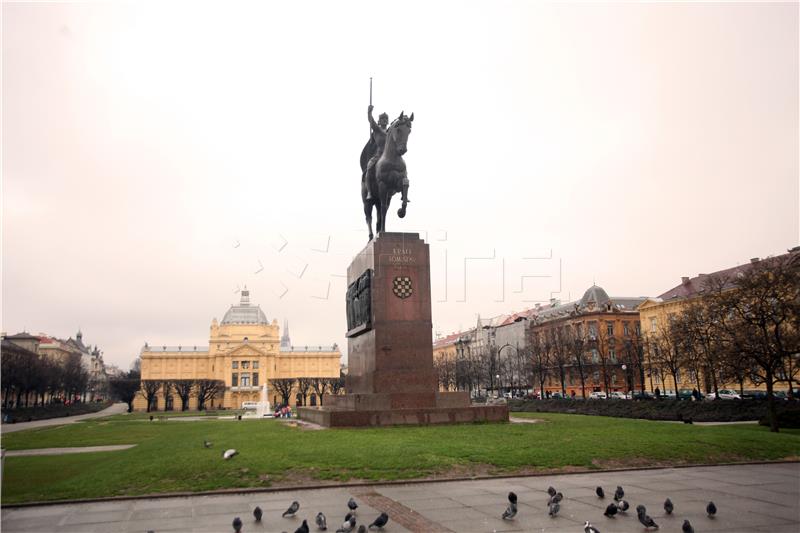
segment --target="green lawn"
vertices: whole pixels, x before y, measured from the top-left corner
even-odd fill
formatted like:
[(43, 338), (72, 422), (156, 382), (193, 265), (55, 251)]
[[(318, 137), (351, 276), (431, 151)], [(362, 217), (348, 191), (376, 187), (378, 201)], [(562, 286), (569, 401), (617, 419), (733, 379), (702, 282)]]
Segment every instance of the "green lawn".
[[(516, 414), (545, 420), (537, 424), (487, 424), (369, 429), (301, 430), (274, 420), (264, 421), (205, 420), (194, 422), (153, 422), (123, 415), (64, 426), (11, 433), (3, 438), (3, 447), (11, 450), (52, 447), (116, 444), (138, 444), (126, 451), (40, 457), (6, 457), (2, 501), (12, 502), (202, 490), (223, 488), (279, 486), (319, 480), (388, 480), (420, 478), (437, 475), (502, 474), (616, 467), (780, 459), (800, 457), (800, 432), (773, 433), (756, 425), (700, 426), (602, 417), (546, 413)], [(236, 448), (242, 453), (229, 462), (220, 459), (225, 448)], [(203, 448), (203, 439), (214, 441), (211, 449)]]

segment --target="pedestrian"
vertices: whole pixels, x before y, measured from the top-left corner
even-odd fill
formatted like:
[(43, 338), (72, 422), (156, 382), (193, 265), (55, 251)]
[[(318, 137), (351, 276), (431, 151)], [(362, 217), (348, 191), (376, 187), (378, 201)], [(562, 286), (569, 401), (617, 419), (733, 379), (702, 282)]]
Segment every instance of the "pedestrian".
[(660, 399), (661, 395), (661, 391), (660, 391), (659, 387), (656, 387), (655, 390), (655, 395), (656, 399)]
[(692, 397), (694, 401), (699, 401), (699, 391), (695, 388), (693, 388), (692, 393)]

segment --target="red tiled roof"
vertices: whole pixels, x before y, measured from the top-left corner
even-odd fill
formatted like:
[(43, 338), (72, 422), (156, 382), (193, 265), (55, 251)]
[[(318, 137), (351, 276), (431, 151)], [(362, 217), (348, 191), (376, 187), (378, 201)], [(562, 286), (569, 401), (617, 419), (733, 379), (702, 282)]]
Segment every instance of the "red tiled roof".
[[(759, 260), (751, 260), (751, 262), (733, 267), (714, 272), (710, 274), (701, 274), (695, 277), (687, 279), (677, 286), (660, 295), (659, 298), (666, 301), (671, 299), (691, 297), (702, 292), (706, 289), (706, 282), (711, 278), (720, 278), (726, 280), (726, 288), (732, 287), (737, 274), (745, 272), (751, 268)], [(762, 259), (762, 262), (787, 256), (793, 253), (798, 253), (795, 248), (788, 254), (784, 254), (771, 258)]]
[(441, 338), (434, 341), (433, 346), (434, 348), (444, 346), (455, 343), (465, 332), (457, 332)]

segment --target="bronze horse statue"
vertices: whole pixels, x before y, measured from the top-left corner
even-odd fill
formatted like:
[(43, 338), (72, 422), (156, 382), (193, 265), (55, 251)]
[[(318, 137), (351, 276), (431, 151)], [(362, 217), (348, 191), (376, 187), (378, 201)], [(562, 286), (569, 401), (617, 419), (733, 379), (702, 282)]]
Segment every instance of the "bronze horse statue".
[[(362, 174), (361, 193), (366, 221), (369, 231), (369, 240), (373, 240), (372, 221), (372, 211), (374, 206), (377, 213), (376, 233), (385, 231), (386, 216), (393, 195), (403, 190), (403, 184), (407, 182), (406, 164), (401, 157), (407, 152), (407, 141), (410, 133), (414, 115), (406, 116), (401, 112), (398, 118), (393, 121), (388, 128), (383, 152), (375, 166), (374, 176), (369, 176), (366, 171), (370, 155), (372, 139), (365, 147), (361, 155), (361, 164)], [(397, 213), (400, 218), (404, 218), (406, 211), (407, 200), (404, 200)]]

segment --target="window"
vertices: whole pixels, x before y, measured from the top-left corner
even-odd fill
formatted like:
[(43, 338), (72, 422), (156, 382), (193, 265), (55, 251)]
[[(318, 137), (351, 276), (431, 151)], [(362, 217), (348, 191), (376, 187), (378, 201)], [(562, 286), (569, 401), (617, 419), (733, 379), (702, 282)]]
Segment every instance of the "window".
[(252, 364), (252, 368), (254, 369), (258, 369), (259, 367), (259, 361), (253, 361)]
[(239, 362), (237, 361), (231, 361), (232, 369), (238, 369), (239, 365)]
[(255, 387), (259, 386), (259, 374), (258, 372), (254, 372), (252, 376), (253, 378), (252, 385)]
[(241, 368), (244, 369), (249, 369), (249, 361), (242, 361), (241, 364)]
[(593, 380), (595, 383), (599, 383), (600, 379), (600, 375), (599, 371), (595, 371), (593, 374)]
[(655, 317), (651, 317), (650, 320), (650, 327), (651, 333), (656, 333), (657, 331), (657, 324), (656, 319)]
[(232, 387), (237, 387), (238, 385), (238, 373), (234, 372), (232, 375), (231, 383)]
[(614, 349), (609, 349), (609, 356), (612, 363), (616, 363), (617, 361), (616, 354)]
[(588, 326), (589, 330), (589, 336), (592, 337), (596, 337), (597, 335), (597, 326), (596, 322), (589, 322)]
[(676, 373), (675, 377), (676, 381), (676, 384), (680, 384), (681, 382), (681, 374), (680, 370), (677, 370)]
[(638, 336), (642, 335), (641, 334), (641, 326), (639, 321), (635, 322), (635, 334)]
[(576, 338), (580, 339), (583, 335), (583, 331), (582, 324), (577, 324), (575, 325), (576, 331)]
[(627, 322), (623, 322), (623, 335), (627, 337), (628, 336), (630, 335), (629, 327), (629, 323)]
[(612, 373), (611, 376), (611, 383), (616, 384), (617, 380), (617, 376), (616, 373)]
[(593, 349), (591, 350), (592, 356), (592, 362), (594, 363), (598, 363), (599, 361), (599, 354), (597, 349)]
[(606, 322), (607, 331), (607, 335), (609, 336), (613, 336), (614, 334), (614, 326), (613, 322), (609, 321)]
[(240, 385), (242, 387), (249, 387), (250, 385), (250, 374), (248, 373), (243, 373), (241, 374)]

